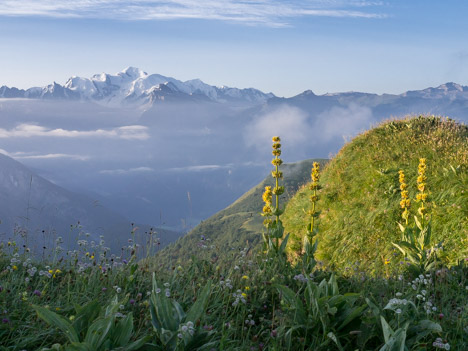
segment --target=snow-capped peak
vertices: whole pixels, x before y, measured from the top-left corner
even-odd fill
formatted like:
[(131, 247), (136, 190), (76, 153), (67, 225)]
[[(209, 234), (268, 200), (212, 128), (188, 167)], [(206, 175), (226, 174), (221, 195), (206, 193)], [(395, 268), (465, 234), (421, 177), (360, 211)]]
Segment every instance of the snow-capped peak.
[(133, 79), (142, 78), (148, 75), (149, 74), (140, 69), (135, 67), (130, 66), (119, 72), (116, 74), (122, 76), (127, 76)]
[(209, 85), (198, 79), (189, 80), (184, 82), (173, 78), (155, 74), (149, 74), (138, 68), (130, 66), (115, 74), (96, 74), (89, 78), (73, 76), (62, 86), (56, 83), (43, 88), (32, 88), (22, 93), (25, 97), (34, 98), (55, 98), (93, 101), (100, 104), (117, 107), (129, 105), (145, 108), (155, 100), (164, 100), (164, 96), (169, 95), (173, 98), (182, 99), (206, 99), (217, 102), (235, 101), (241, 103), (261, 103), (272, 97), (273, 93), (267, 94), (255, 89), (241, 89), (225, 87), (220, 88)]

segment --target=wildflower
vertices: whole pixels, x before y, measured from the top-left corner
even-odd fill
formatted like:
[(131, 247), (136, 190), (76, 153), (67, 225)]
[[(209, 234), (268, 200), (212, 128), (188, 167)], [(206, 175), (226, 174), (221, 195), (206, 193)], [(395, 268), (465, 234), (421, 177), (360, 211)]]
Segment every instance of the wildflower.
[(13, 265), (12, 268), (13, 270), (17, 270), (19, 268), (15, 265)]
[(250, 278), (246, 275), (245, 275), (241, 277), (243, 278), (241, 279), (247, 280)]
[(426, 187), (426, 183), (427, 178), (425, 172), (426, 174), (426, 159), (422, 158), (421, 158), (418, 166), (418, 170), (417, 187), (419, 191), (419, 194), (417, 194), (416, 198), (421, 204), (419, 210), (418, 208), (418, 213), (423, 219), (427, 211), (425, 207), (425, 203), (427, 198), (427, 193), (425, 193)]
[(241, 294), (243, 298), (247, 298), (247, 294), (245, 293), (243, 293)]
[(403, 209), (402, 218), (404, 218), (406, 222), (408, 225), (409, 210), (411, 203), (409, 199), (409, 194), (407, 190), (407, 185), (405, 182), (405, 176), (403, 170), (399, 170), (399, 181), (400, 185), (401, 195), (400, 207)]
[(36, 290), (33, 291), (33, 295), (35, 295), (39, 297), (41, 296), (41, 291), (40, 291), (36, 289)]
[(385, 259), (384, 265), (385, 264), (386, 265), (390, 264), (390, 259)]
[(130, 299), (129, 302), (131, 305), (134, 305), (136, 301), (134, 300), (136, 299)]

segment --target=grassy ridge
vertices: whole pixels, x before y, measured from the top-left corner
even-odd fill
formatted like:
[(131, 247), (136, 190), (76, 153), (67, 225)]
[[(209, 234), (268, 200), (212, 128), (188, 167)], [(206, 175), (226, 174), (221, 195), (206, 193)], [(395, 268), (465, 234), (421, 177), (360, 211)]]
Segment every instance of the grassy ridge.
[[(421, 117), (385, 122), (375, 128), (360, 135), (343, 147), (336, 157), (326, 165), (321, 178), (323, 188), (319, 193), (318, 209), (322, 211), (318, 220), (319, 230), (319, 245), (317, 257), (339, 270), (348, 269), (357, 265), (376, 271), (384, 270), (384, 260), (390, 260), (391, 265), (399, 265), (401, 257), (395, 253), (391, 243), (401, 238), (396, 222), (401, 221), (400, 194), (398, 179), (398, 170), (404, 170), (410, 191), (410, 198), (415, 199), (417, 170), (419, 158), (427, 158), (427, 179), (434, 242), (444, 241), (444, 257), (451, 262), (466, 256), (468, 244), (468, 181), (467, 177), (468, 155), (468, 128), (451, 120), (434, 117)], [(309, 209), (310, 190), (304, 186), (289, 202), (282, 218), (287, 232), (292, 233), (292, 250), (300, 250), (300, 240), (304, 234), (307, 218), (302, 214)], [(412, 200), (411, 217), (416, 213), (418, 204)]]
[[(274, 185), (274, 179), (268, 175), (262, 182), (246, 193), (230, 206), (202, 222), (189, 233), (163, 250), (155, 257), (154, 262), (183, 262), (206, 247), (215, 247), (212, 251), (212, 259), (229, 260), (246, 246), (248, 240), (249, 246), (256, 247), (261, 241), (262, 224), (263, 219), (260, 215), (263, 206), (262, 193), (265, 187)], [(283, 165), (285, 193), (282, 195), (283, 203), (293, 196), (301, 185), (307, 182), (310, 177), (310, 169), (314, 161), (324, 164), (326, 160), (321, 159), (317, 160), (309, 160)]]

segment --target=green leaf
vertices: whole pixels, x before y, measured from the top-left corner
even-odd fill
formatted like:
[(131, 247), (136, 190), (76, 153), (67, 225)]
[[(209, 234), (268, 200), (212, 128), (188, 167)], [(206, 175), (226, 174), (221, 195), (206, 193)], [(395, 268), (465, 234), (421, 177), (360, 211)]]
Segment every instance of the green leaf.
[(101, 310), (101, 307), (98, 301), (94, 300), (83, 306), (75, 306), (77, 314), (72, 324), (78, 335), (79, 336), (86, 331), (91, 323), (98, 317)]
[(334, 341), (337, 346), (339, 350), (340, 351), (344, 351), (344, 349), (339, 341), (339, 340), (336, 335), (333, 332), (329, 332), (327, 335), (327, 337)]
[(108, 337), (110, 331), (115, 319), (112, 315), (108, 317), (103, 319), (98, 319), (89, 327), (84, 340), (87, 343), (91, 346), (93, 350), (98, 350), (104, 342)]
[(154, 273), (153, 274), (153, 289), (151, 297), (150, 302), (154, 308), (153, 312), (156, 314), (159, 325), (159, 332), (163, 329), (175, 331), (179, 328), (179, 323), (176, 319), (174, 314), (173, 305), (170, 299), (166, 297), (162, 290), (158, 293), (156, 292), (158, 288)]
[(133, 333), (133, 317), (132, 313), (130, 313), (120, 320), (115, 327), (111, 330), (113, 344), (115, 347), (122, 346), (126, 346), (130, 340)]
[(131, 344), (125, 346), (122, 350), (123, 351), (131, 351), (138, 350), (144, 346), (150, 339), (151, 341), (151, 337), (152, 336), (148, 335), (144, 337), (131, 343)]
[(40, 318), (50, 325), (59, 329), (64, 332), (66, 336), (70, 342), (79, 342), (79, 338), (77, 333), (69, 321), (55, 313), (41, 306), (33, 305), (33, 307)]
[(417, 216), (414, 216), (414, 219), (417, 226), (420, 230), (423, 230), (423, 228)]
[(384, 336), (384, 339), (386, 343), (390, 340), (390, 338), (394, 333), (394, 332), (383, 316), (381, 316), (381, 323)]
[(280, 246), (279, 251), (281, 253), (285, 252), (285, 251), (289, 237), (290, 236), (288, 233), (282, 242)]
[(353, 308), (346, 312), (347, 316), (345, 319), (338, 328), (338, 331), (342, 329), (351, 322), (363, 314), (363, 313), (367, 308), (367, 306), (365, 305), (361, 305), (361, 306)]
[(295, 320), (300, 324), (305, 324), (307, 320), (303, 303), (301, 301), (291, 289), (285, 286), (279, 285), (274, 285), (281, 294), (285, 302), (285, 303), (295, 310)]
[(65, 351), (94, 351), (92, 347), (86, 343), (75, 343), (75, 342), (65, 347)]
[(185, 320), (186, 321), (191, 321), (194, 323), (199, 319), (200, 319), (205, 310), (210, 295), (211, 289), (211, 281), (208, 281), (208, 282), (200, 294), (197, 298), (196, 302), (194, 303), (187, 313)]
[(400, 229), (402, 233), (404, 233), (406, 229), (405, 228), (401, 223), (397, 222)]

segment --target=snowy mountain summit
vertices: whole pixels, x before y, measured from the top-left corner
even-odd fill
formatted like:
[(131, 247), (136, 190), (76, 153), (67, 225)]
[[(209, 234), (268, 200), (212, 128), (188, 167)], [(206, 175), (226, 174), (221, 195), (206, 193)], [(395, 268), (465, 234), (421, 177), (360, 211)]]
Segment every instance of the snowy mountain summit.
[(4, 86), (0, 88), (0, 98), (26, 98), (45, 99), (78, 100), (90, 101), (109, 106), (146, 106), (156, 101), (171, 100), (206, 100), (221, 103), (228, 102), (251, 103), (255, 104), (264, 102), (275, 95), (271, 93), (264, 93), (253, 88), (243, 89), (211, 86), (198, 79), (191, 80), (183, 82), (173, 78), (155, 74), (149, 74), (136, 67), (129, 67), (113, 75), (104, 73), (94, 75), (90, 79), (76, 76), (71, 77), (63, 86), (54, 82), (46, 87), (36, 87), (25, 90), (10, 88)]

